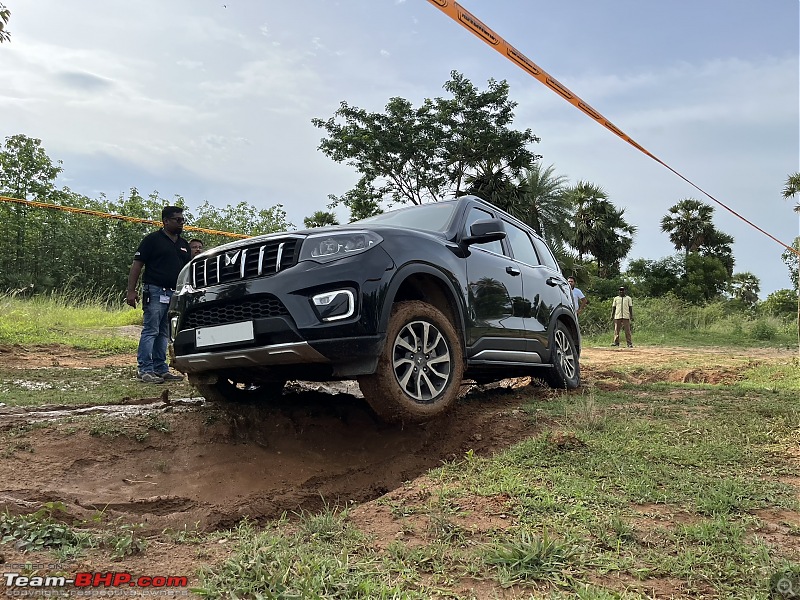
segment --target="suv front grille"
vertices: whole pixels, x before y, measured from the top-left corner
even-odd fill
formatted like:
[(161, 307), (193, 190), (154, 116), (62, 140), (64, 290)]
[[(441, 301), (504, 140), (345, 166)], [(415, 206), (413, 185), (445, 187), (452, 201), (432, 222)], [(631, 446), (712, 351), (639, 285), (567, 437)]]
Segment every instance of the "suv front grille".
[(213, 285), (271, 275), (296, 264), (299, 239), (295, 237), (272, 239), (264, 243), (239, 248), (218, 254), (192, 263), (192, 284), (194, 288), (199, 289)]
[(200, 305), (186, 315), (183, 328), (206, 327), (263, 318), (288, 316), (289, 312), (278, 298), (270, 294), (258, 297), (249, 297), (245, 299), (226, 301), (210, 304), (208, 306)]

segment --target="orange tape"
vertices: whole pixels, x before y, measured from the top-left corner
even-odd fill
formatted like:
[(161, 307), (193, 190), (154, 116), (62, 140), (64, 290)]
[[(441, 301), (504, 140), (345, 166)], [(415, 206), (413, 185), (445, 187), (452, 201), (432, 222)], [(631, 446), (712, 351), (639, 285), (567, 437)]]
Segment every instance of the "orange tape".
[[(86, 209), (81, 209), (67, 206), (57, 205), (47, 203), (0, 196), (0, 201), (2, 201), (40, 208), (54, 209), (77, 214), (82, 214), (124, 221), (128, 222), (149, 224), (157, 226), (161, 226), (162, 222), (158, 221), (108, 213)], [(200, 232), (215, 235), (219, 235), (241, 239), (245, 239), (251, 236), (191, 226), (185, 226), (184, 230)]]
[(644, 148), (584, 101), (573, 92), (512, 46), (475, 16), (453, 0), (427, 0), (432, 4), (540, 82), (591, 118), (647, 156), (659, 163), (720, 206), (788, 250), (800, 256), (800, 251), (786, 244), (750, 221), (714, 197)]

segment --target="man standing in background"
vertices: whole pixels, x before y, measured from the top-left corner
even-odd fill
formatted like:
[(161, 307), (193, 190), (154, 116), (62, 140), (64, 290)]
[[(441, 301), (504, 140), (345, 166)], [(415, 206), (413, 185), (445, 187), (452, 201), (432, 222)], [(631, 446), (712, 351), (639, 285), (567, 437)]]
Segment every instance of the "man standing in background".
[(576, 282), (574, 277), (569, 276), (568, 281), (571, 291), (573, 303), (573, 307), (578, 317), (588, 303), (588, 300), (583, 292), (579, 288), (575, 287)]
[(195, 238), (189, 241), (189, 244), (191, 252), (191, 258), (193, 258), (199, 254), (203, 252), (204, 245), (202, 240)]
[(626, 295), (626, 287), (620, 286), (618, 292), (618, 296), (613, 299), (611, 315), (614, 325), (614, 338), (612, 346), (619, 346), (619, 341), (620, 329), (624, 330), (628, 347), (632, 348), (631, 324), (633, 320), (633, 312), (632, 299)]
[(184, 224), (183, 207), (167, 206), (162, 209), (162, 228), (145, 236), (140, 243), (134, 256), (129, 275), (126, 300), (127, 304), (135, 308), (138, 299), (136, 288), (143, 267), (142, 289), (143, 326), (137, 352), (138, 376), (141, 381), (147, 383), (160, 383), (183, 380), (183, 376), (170, 373), (165, 359), (170, 336), (168, 307), (176, 286), (178, 274), (191, 258), (189, 243), (181, 236)]

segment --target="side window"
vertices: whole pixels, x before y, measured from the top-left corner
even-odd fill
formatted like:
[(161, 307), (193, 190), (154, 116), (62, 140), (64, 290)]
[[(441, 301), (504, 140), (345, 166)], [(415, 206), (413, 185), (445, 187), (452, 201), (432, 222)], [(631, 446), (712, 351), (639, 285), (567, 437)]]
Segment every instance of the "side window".
[[(473, 207), (468, 214), (465, 225), (464, 235), (469, 236), (471, 225), (478, 220), (492, 219), (493, 215), (479, 208)], [(495, 241), (481, 244), (476, 244), (473, 246), (502, 255), (504, 254), (501, 241)]]
[(511, 246), (515, 259), (526, 264), (533, 266), (540, 264), (536, 252), (529, 236), (525, 231), (514, 225), (504, 221), (504, 225), (507, 233), (507, 238)]
[(562, 271), (552, 253), (543, 241), (534, 236), (533, 241), (538, 255), (542, 264), (560, 273)]

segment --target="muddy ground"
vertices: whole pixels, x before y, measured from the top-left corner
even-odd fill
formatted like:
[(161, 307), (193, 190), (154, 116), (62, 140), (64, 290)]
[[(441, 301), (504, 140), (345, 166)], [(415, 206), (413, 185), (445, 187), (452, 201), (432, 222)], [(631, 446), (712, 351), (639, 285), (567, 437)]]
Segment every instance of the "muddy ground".
[[(421, 426), (401, 428), (386, 426), (376, 420), (353, 385), (290, 384), (279, 404), (220, 408), (197, 399), (153, 398), (105, 409), (109, 420), (139, 414), (155, 415), (165, 431), (149, 430), (143, 442), (132, 436), (94, 435), (68, 414), (76, 408), (47, 407), (29, 410), (0, 408), (0, 431), (47, 420), (51, 425), (26, 431), (24, 446), (0, 457), (0, 509), (25, 514), (48, 502), (63, 502), (69, 517), (84, 520), (101, 513), (106, 523), (144, 523), (144, 533), (159, 533), (169, 528), (208, 531), (229, 528), (244, 517), (262, 522), (288, 514), (319, 510), (324, 504), (360, 505), (354, 515), (368, 531), (392, 530), (387, 513), (372, 501), (388, 493), (397, 494), (432, 468), (471, 450), (483, 455), (502, 450), (548, 426), (547, 420), (523, 418), (522, 403), (532, 395), (546, 398), (551, 391), (525, 380), (508, 380), (497, 386), (465, 387), (462, 399), (448, 418)], [(627, 382), (660, 380), (720, 383), (734, 380), (752, 360), (791, 360), (792, 351), (767, 350), (735, 356), (729, 350), (669, 348), (588, 348), (582, 359), (585, 386), (580, 395), (593, 386), (613, 388)], [(193, 575), (200, 563), (214, 563), (226, 554), (225, 544), (199, 551), (196, 547), (166, 543), (162, 538), (141, 555), (125, 558), (126, 571)], [(67, 348), (53, 347), (33, 350), (0, 349), (0, 365), (7, 367), (96, 367), (135, 364), (135, 357), (94, 358)], [(120, 569), (98, 553), (72, 568)], [(27, 559), (7, 545), (0, 548), (6, 563)], [(647, 365), (647, 370), (628, 369), (632, 363)]]

